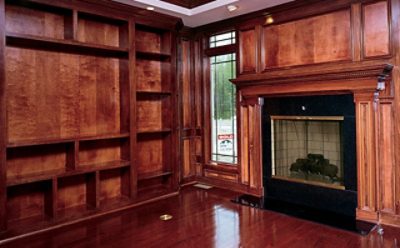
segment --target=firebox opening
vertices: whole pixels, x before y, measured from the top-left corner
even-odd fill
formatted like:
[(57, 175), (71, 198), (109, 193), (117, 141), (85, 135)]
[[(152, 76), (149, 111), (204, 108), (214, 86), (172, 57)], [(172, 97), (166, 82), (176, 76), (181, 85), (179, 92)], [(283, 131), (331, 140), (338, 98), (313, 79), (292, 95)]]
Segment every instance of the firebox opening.
[(341, 131), (344, 118), (343, 116), (271, 116), (271, 153), (272, 177), (278, 179), (310, 184), (339, 189), (344, 189), (343, 159)]
[(301, 205), (325, 211), (329, 211), (355, 218), (355, 210), (357, 206), (357, 184), (355, 114), (354, 98), (352, 94), (335, 94), (333, 95), (282, 96), (265, 97), (262, 116), (263, 181), (265, 202), (272, 201), (280, 201), (296, 205)]

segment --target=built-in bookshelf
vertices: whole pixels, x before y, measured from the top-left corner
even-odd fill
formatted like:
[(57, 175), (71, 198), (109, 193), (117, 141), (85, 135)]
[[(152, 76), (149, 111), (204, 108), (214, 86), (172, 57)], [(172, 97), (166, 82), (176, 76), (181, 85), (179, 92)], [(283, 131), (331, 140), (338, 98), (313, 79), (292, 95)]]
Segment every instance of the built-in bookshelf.
[[(175, 87), (175, 55), (173, 31), (157, 29), (134, 23), (133, 18), (109, 17), (63, 4), (50, 5), (49, 1), (5, 1), (1, 9), (5, 14), (4, 81), (5, 97), (1, 99), (6, 107), (0, 109), (6, 118), (1, 133), (3, 140), (0, 151), (5, 159), (0, 161), (0, 175), (4, 175), (4, 180), (0, 178), (0, 218), (0, 229), (15, 235), (136, 204), (142, 200), (154, 198), (177, 191), (175, 152), (176, 148)], [(152, 189), (162, 187), (163, 191)]]

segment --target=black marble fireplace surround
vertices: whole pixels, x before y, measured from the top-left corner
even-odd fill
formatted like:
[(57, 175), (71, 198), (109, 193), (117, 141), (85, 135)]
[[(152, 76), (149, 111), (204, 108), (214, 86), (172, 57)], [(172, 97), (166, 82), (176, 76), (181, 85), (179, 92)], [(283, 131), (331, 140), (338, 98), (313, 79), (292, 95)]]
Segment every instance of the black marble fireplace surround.
[[(301, 206), (347, 217), (355, 220), (357, 201), (357, 185), (355, 121), (355, 108), (352, 94), (344, 94), (342, 95), (330, 95), (296, 96), (270, 97), (264, 98), (264, 102), (262, 120), (263, 146), (263, 172), (264, 194), (264, 201), (268, 206), (268, 202), (280, 202), (297, 206)], [(278, 179), (272, 177), (271, 138), (271, 116), (343, 116), (344, 118), (341, 125), (342, 155), (344, 175), (343, 180), (344, 189), (338, 189)]]

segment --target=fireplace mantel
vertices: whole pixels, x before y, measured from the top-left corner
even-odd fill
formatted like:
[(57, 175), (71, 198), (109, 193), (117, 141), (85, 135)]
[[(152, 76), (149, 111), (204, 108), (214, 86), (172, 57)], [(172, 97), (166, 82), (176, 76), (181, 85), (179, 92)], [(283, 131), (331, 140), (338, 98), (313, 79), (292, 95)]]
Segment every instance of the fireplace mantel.
[(318, 72), (294, 69), (286, 69), (287, 77), (281, 70), (278, 74), (273, 72), (256, 75), (243, 75), (231, 81), (236, 85), (240, 104), (238, 110), (240, 123), (241, 153), (241, 183), (249, 186), (253, 191), (255, 195), (263, 196), (262, 163), (261, 117), (262, 113), (263, 97), (270, 97), (286, 95), (296, 96), (301, 95), (311, 95), (351, 93), (354, 97), (356, 116), (357, 184), (358, 198), (357, 219), (388, 224), (400, 225), (400, 220), (393, 218), (395, 214), (399, 204), (395, 199), (396, 190), (394, 176), (396, 175), (395, 170), (394, 128), (393, 109), (393, 87), (391, 81), (391, 73), (393, 66), (389, 64), (377, 64), (373, 65), (354, 65), (347, 68), (340, 67), (322, 70)]
[[(322, 70), (318, 72), (299, 71), (291, 69), (287, 69), (287, 75), (276, 76), (275, 74), (269, 73), (258, 75), (245, 75), (235, 79), (231, 80), (240, 92), (240, 96), (245, 97), (282, 94), (300, 94), (304, 93), (337, 91), (358, 92), (362, 91), (367, 92), (383, 91), (382, 85), (378, 85), (378, 82), (385, 83), (384, 88), (391, 90), (390, 81), (393, 66), (389, 64), (380, 64), (376, 65), (356, 66), (343, 68), (341, 67)], [(387, 94), (391, 94), (389, 91)]]

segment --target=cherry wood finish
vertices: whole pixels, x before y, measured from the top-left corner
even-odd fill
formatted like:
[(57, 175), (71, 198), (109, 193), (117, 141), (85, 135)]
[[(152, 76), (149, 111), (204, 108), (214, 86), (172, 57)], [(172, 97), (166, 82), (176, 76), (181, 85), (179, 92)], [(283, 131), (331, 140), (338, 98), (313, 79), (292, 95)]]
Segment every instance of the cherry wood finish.
[(136, 94), (136, 124), (137, 134), (136, 163), (138, 198), (149, 198), (177, 190), (178, 186), (177, 161), (177, 128), (178, 124), (176, 112), (174, 108), (177, 102), (176, 95), (176, 81), (175, 72), (176, 68), (175, 43), (175, 35), (170, 31), (143, 25), (136, 25), (136, 37), (135, 41), (137, 58), (136, 59)]
[(268, 25), (263, 28), (263, 37), (262, 41), (263, 45), (263, 70), (282, 67), (337, 61), (350, 60), (351, 56), (350, 10), (343, 10), (322, 15), (276, 25)]
[(179, 70), (180, 80), (180, 101), (181, 115), (180, 119), (181, 125), (181, 146), (180, 150), (181, 156), (181, 183), (193, 182), (197, 176), (202, 175), (203, 145), (202, 135), (203, 131), (202, 119), (203, 107), (202, 89), (202, 78), (203, 74), (202, 69), (201, 51), (202, 44), (198, 39), (194, 39), (190, 37), (182, 36), (179, 43), (179, 55), (180, 65)]
[(239, 62), (240, 60), (239, 74), (254, 73), (258, 72), (258, 62), (257, 58), (259, 57), (258, 54), (259, 47), (257, 38), (259, 30), (255, 27), (251, 27), (253, 28), (241, 29), (239, 32)]
[[(180, 195), (160, 201), (142, 206), (122, 212), (36, 235), (13, 241), (9, 241), (0, 245), (2, 248), (13, 247), (42, 247), (58, 247), (62, 246), (73, 247), (155, 247), (163, 246), (172, 247), (312, 247), (342, 247), (355, 248), (396, 247), (399, 237), (400, 230), (384, 226), (384, 235), (380, 236), (376, 230), (365, 236), (274, 212), (243, 206), (230, 202), (238, 193), (216, 189), (206, 191), (187, 187), (182, 190)], [(166, 222), (159, 220), (159, 216), (166, 213), (173, 215), (173, 219)]]
[(363, 37), (364, 49), (363, 53), (365, 58), (367, 58), (379, 56), (390, 55), (391, 51), (390, 33), (389, 10), (389, 5), (388, 1), (380, 1), (380, 2), (365, 4), (363, 6)]
[[(1, 51), (1, 97), (0, 150), (0, 203), (1, 231), (6, 230), (7, 235), (13, 236), (98, 215), (159, 197), (165, 197), (177, 190), (176, 145), (177, 136), (176, 111), (172, 108), (176, 101), (175, 88), (176, 50), (172, 44), (175, 40), (174, 29), (178, 23), (178, 19), (167, 20), (165, 16), (159, 15), (166, 23), (146, 26), (147, 22), (136, 9), (102, 1), (0, 1), (1, 21), (0, 36), (5, 46)], [(151, 74), (145, 68), (149, 63), (158, 70)], [(152, 44), (149, 50), (144, 49), (143, 43)], [(137, 28), (140, 38), (135, 33)]]

